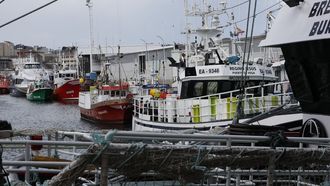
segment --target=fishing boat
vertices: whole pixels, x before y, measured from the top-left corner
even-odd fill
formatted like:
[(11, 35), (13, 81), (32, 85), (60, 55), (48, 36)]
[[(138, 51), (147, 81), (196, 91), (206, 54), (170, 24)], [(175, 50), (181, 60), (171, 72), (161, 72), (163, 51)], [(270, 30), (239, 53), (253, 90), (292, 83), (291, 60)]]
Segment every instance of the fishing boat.
[(26, 96), (28, 100), (33, 101), (50, 101), (52, 98), (53, 92), (53, 88), (47, 83), (49, 82), (41, 79), (35, 81), (29, 85)]
[(9, 92), (10, 81), (9, 78), (8, 78), (5, 76), (0, 75), (0, 94), (8, 94)]
[(78, 102), (80, 87), (80, 82), (77, 76), (77, 72), (76, 70), (68, 69), (62, 69), (64, 70), (60, 70), (54, 74), (54, 99), (61, 102), (71, 101)]
[[(170, 57), (171, 65), (178, 69), (177, 93), (169, 92), (162, 92), (156, 89), (152, 91), (153, 95), (146, 95), (134, 96), (134, 103), (132, 126), (133, 131), (171, 131), (191, 129), (206, 130), (220, 126), (227, 126), (236, 122), (239, 117), (239, 122), (250, 122), (270, 126), (279, 125), (283, 126), (287, 129), (297, 130), (297, 125), (301, 125), (302, 116), (299, 109), (291, 112), (285, 112), (281, 114), (269, 114), (269, 117), (262, 117), (259, 121), (249, 119), (263, 113), (268, 112), (284, 104), (290, 107), (299, 103), (293, 101), (292, 92), (288, 91), (290, 86), (288, 81), (283, 82), (279, 82), (270, 64), (265, 63), (262, 59), (257, 59), (256, 61), (245, 59), (243, 54), (236, 55), (240, 53), (229, 54), (218, 44), (213, 40), (223, 31), (219, 29), (219, 15), (224, 13), (219, 9), (211, 8), (213, 9), (204, 8), (205, 12), (193, 8), (191, 12), (186, 6), (186, 15), (198, 16), (202, 16), (202, 27), (195, 29), (196, 33), (201, 37), (201, 43), (194, 42), (193, 46), (187, 45), (187, 49), (178, 60)], [(205, 7), (209, 7), (204, 0), (203, 2)], [(191, 29), (185, 33), (192, 33)]]
[(121, 84), (102, 85), (97, 88), (93, 88), (88, 92), (80, 92), (79, 97), (79, 104), (81, 116), (82, 119), (95, 123), (104, 124), (124, 124), (131, 121), (132, 111), (132, 101), (129, 90), (129, 85), (125, 83)]
[(330, 131), (330, 127), (329, 123), (330, 119), (330, 90), (329, 86), (330, 82), (329, 76), (330, 72), (329, 64), (330, 60), (330, 55), (329, 51), (330, 47), (329, 20), (329, 13), (328, 9), (330, 1), (328, 0), (324, 1), (312, 0), (307, 1), (289, 0), (283, 2), (283, 7), (280, 11), (267, 37), (261, 44), (261, 46), (278, 47), (282, 49), (285, 60), (285, 65), (295, 98), (300, 102), (301, 107), (303, 114), (303, 126), (300, 134), (305, 137), (329, 137)]
[(29, 60), (28, 58), (25, 62), (24, 62), (22, 66), (18, 66), (15, 72), (12, 76), (12, 83), (10, 87), (10, 95), (16, 97), (25, 97), (27, 92), (27, 90), (30, 84), (36, 80), (40, 79), (49, 80), (49, 75), (41, 65), (39, 62), (34, 62), (31, 55)]
[[(119, 81), (113, 80), (109, 80), (106, 78), (105, 82), (99, 82), (99, 85), (95, 86), (91, 86), (90, 91), (84, 91), (79, 93), (79, 104), (81, 116), (82, 119), (95, 123), (104, 124), (118, 124), (123, 125), (131, 122), (132, 118), (132, 95), (130, 92), (129, 83), (125, 82), (122, 82), (120, 73), (121, 71), (120, 65), (119, 65)], [(105, 63), (103, 71), (102, 69), (103, 74), (111, 73), (109, 71), (110, 65), (109, 63)], [(118, 47), (118, 53), (117, 60), (120, 64), (120, 59), (123, 56), (120, 53), (120, 47)]]

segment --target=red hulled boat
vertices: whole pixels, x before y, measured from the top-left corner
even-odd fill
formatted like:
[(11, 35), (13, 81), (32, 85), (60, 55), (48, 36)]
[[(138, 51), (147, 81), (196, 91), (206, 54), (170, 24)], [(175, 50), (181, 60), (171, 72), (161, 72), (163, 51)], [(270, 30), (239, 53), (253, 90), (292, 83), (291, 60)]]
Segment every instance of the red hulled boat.
[(77, 79), (76, 71), (74, 70), (62, 70), (57, 73), (55, 73), (54, 78), (54, 86), (55, 84), (54, 92), (54, 97), (56, 100), (61, 102), (72, 101), (76, 103), (78, 102), (80, 87), (80, 83), (79, 79)]
[(124, 84), (120, 85), (104, 85), (97, 87), (99, 88), (91, 87), (90, 92), (79, 92), (79, 104), (81, 116), (82, 119), (87, 120), (94, 123), (107, 124), (127, 124), (131, 122), (132, 116), (132, 97), (129, 91), (129, 84)]
[(9, 89), (10, 85), (10, 81), (9, 78), (8, 78), (5, 76), (0, 75), (0, 94), (8, 94), (10, 92)]

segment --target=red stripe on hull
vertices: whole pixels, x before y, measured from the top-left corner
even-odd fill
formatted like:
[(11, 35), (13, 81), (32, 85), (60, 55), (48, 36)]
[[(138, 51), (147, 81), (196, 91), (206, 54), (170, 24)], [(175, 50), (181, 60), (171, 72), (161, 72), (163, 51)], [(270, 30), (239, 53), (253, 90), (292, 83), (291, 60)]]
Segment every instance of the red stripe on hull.
[(132, 121), (132, 108), (131, 104), (122, 104), (124, 105), (119, 105), (109, 106), (111, 105), (100, 106), (92, 109), (88, 109), (80, 108), (81, 118), (95, 123), (106, 124), (124, 124)]
[(55, 87), (54, 94), (54, 98), (59, 101), (72, 100), (70, 99), (77, 100), (78, 100), (79, 96), (80, 86), (78, 78), (77, 80), (72, 80), (67, 82), (61, 86), (56, 88)]

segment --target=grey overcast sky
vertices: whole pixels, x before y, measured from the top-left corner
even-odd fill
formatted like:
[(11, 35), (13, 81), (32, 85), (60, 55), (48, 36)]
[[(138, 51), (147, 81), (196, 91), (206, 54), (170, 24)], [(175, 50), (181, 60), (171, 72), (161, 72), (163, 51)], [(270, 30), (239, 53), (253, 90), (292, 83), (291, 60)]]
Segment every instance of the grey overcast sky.
[[(184, 36), (180, 33), (184, 31), (185, 26), (184, 7), (184, 0), (93, 0), (94, 39), (95, 45), (105, 45), (106, 41), (109, 45), (143, 44), (142, 39), (148, 42), (161, 43), (157, 35), (162, 37), (166, 43), (181, 42), (185, 41)], [(78, 45), (79, 46), (89, 46), (89, 12), (85, 0), (59, 0), (53, 4), (18, 21), (0, 29), (0, 41), (11, 41), (15, 44), (37, 45), (44, 46), (55, 49), (64, 46)], [(51, 1), (52, 0), (5, 0), (0, 6), (0, 25), (17, 17)], [(257, 16), (257, 27), (255, 33), (258, 34), (262, 33), (265, 29), (266, 12)], [(235, 13), (237, 21), (247, 16), (247, 3), (243, 6), (230, 10)], [(259, 0), (257, 11), (260, 11), (278, 2), (278, 0)], [(238, 4), (247, 0), (228, 0), (227, 8)], [(241, 22), (238, 27), (245, 29), (246, 22)], [(219, 4), (220, 0), (208, 0)]]

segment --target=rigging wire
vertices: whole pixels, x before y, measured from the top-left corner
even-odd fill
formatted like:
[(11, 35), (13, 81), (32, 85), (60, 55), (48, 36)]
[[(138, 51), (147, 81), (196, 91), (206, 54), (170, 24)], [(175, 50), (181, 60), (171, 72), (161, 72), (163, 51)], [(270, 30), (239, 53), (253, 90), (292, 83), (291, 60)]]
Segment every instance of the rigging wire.
[[(33, 13), (46, 7), (56, 2), (57, 1), (59, 0), (54, 0), (50, 2), (31, 11), (25, 14), (23, 14), (23, 15), (16, 18), (4, 24), (0, 25), (0, 28), (4, 27), (23, 18)], [(0, 3), (1, 3), (5, 0), (2, 0)]]
[(244, 69), (246, 61), (246, 56), (247, 46), (247, 42), (249, 30), (250, 16), (251, 4), (251, 0), (249, 0), (248, 13), (246, 28), (245, 36), (244, 49), (243, 55), (242, 68), (241, 76), (240, 87), (240, 94), (242, 94), (243, 90), (243, 81), (244, 83), (243, 79)]
[(228, 8), (222, 9), (224, 10), (228, 10), (233, 9), (242, 5), (250, 1), (248, 0), (247, 0), (243, 2)]
[(6, 0), (1, 0), (0, 3), (0, 4), (4, 2)]
[(242, 66), (241, 76), (240, 85), (240, 91), (237, 108), (235, 116), (233, 120), (233, 124), (237, 124), (239, 123), (239, 119), (241, 115), (242, 111), (241, 105), (242, 103), (242, 99), (244, 87), (243, 84), (244, 82), (243, 77), (244, 79), (243, 73), (244, 75), (244, 69), (246, 61), (245, 60), (247, 44), (247, 40), (248, 36), (250, 19), (251, 5), (251, 1), (253, 0), (249, 0), (248, 11), (247, 21), (246, 28), (245, 38), (244, 47), (243, 57)]
[[(243, 22), (249, 19), (250, 18), (252, 18), (252, 16), (247, 17), (249, 18), (245, 18), (241, 20), (237, 21), (233, 23), (228, 24), (221, 26), (219, 26), (219, 28), (223, 28), (231, 26), (233, 24), (235, 24)], [(256, 16), (267, 11), (268, 10), (276, 6), (277, 5), (278, 5), (282, 2), (277, 2), (279, 3), (276, 3), (270, 6), (265, 9), (262, 10), (256, 13), (255, 16)]]
[(248, 67), (251, 54), (252, 43), (253, 35), (255, 20), (256, 16), (256, 12), (257, 0), (255, 0), (254, 10), (252, 24), (250, 36), (249, 45), (247, 60), (245, 74), (243, 81), (243, 89), (245, 89), (247, 76)]

